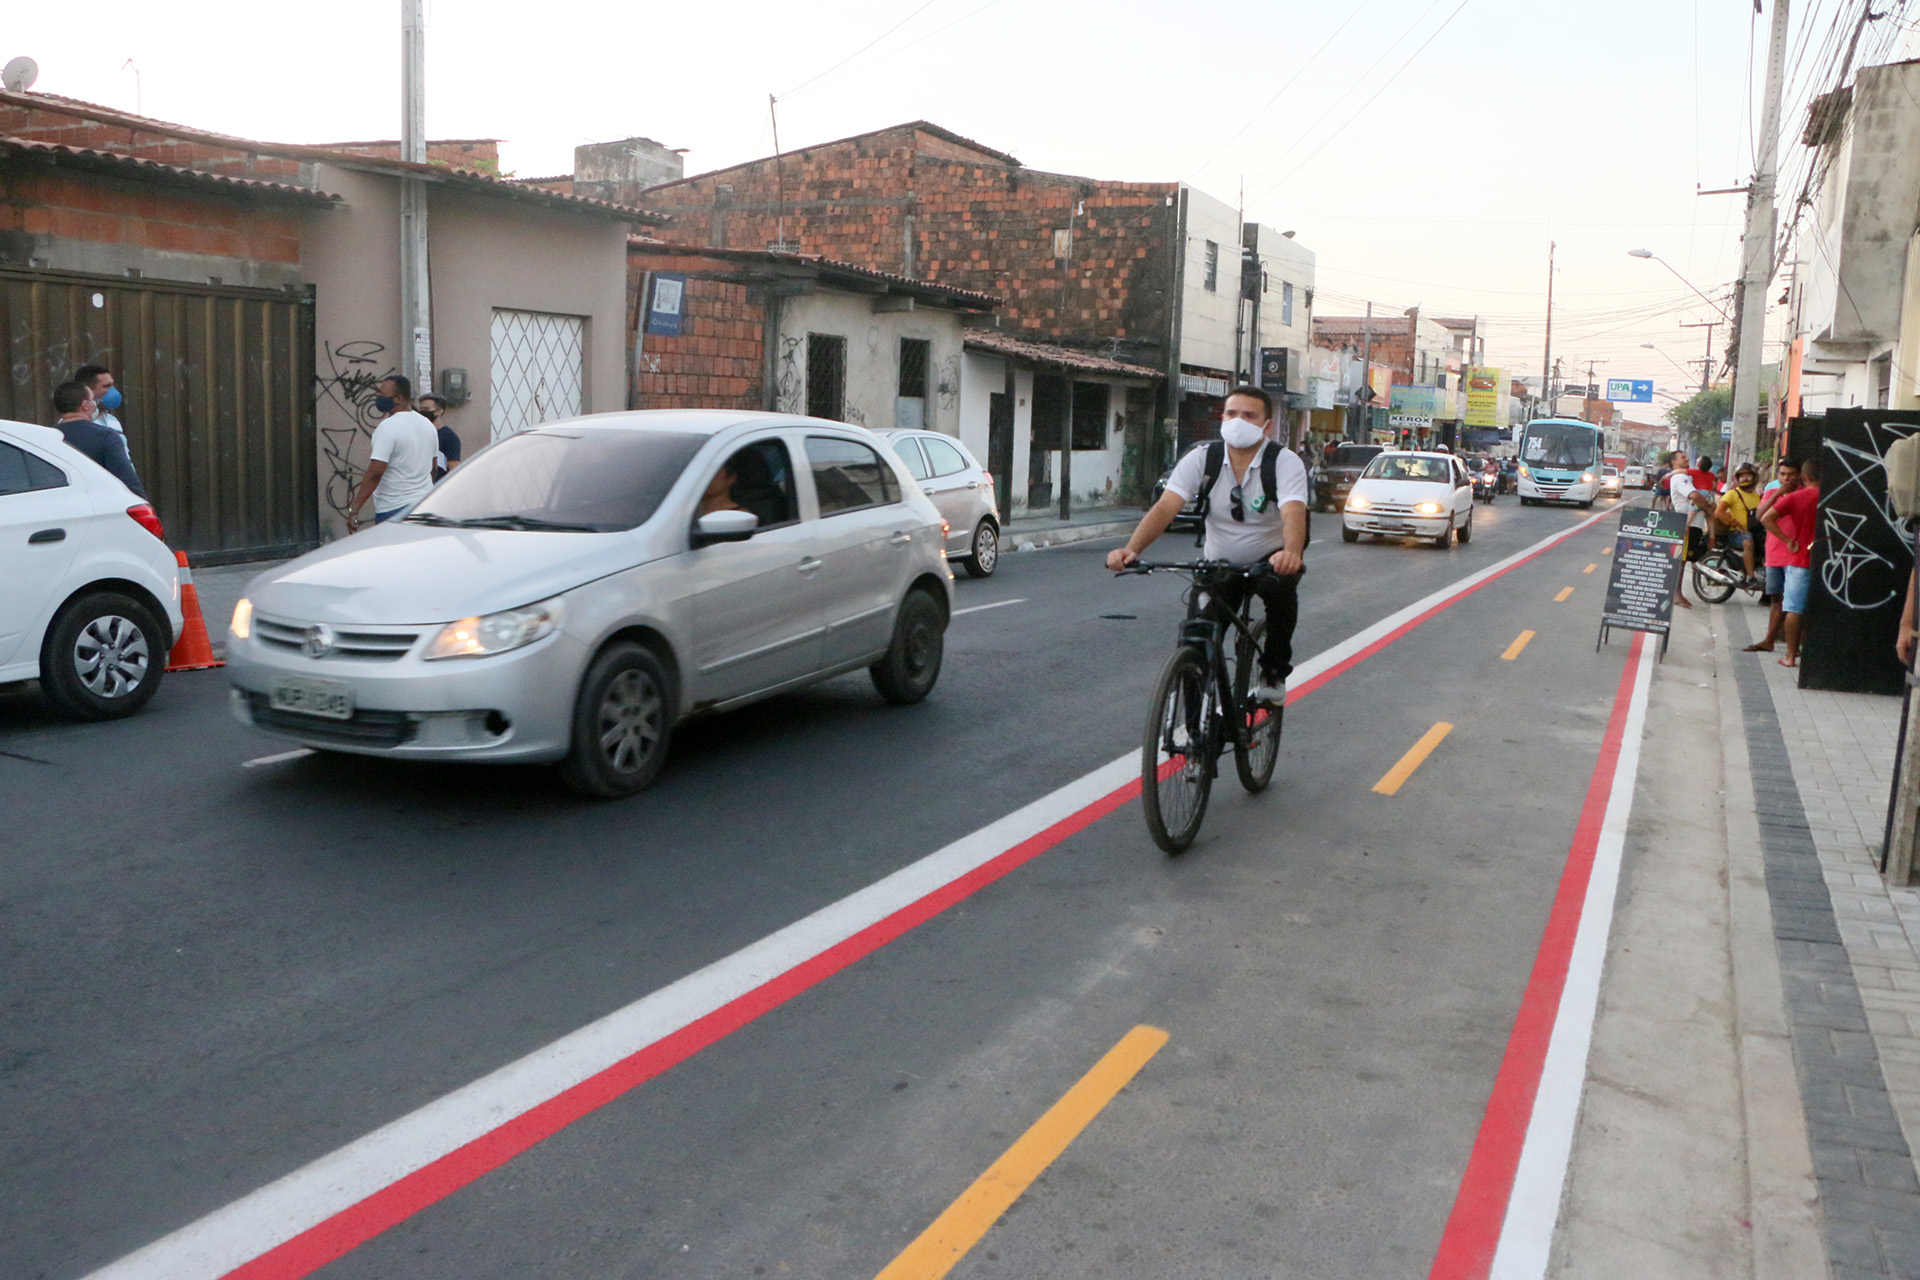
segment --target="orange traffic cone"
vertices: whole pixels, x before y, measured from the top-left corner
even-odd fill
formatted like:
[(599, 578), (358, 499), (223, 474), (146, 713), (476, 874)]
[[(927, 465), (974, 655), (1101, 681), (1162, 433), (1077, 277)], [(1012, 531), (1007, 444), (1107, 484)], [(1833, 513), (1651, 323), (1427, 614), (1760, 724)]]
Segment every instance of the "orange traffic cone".
[(225, 663), (214, 656), (208, 632), (192, 577), (186, 553), (176, 550), (179, 571), (182, 609), (184, 617), (182, 633), (170, 653), (167, 672), (222, 667)]

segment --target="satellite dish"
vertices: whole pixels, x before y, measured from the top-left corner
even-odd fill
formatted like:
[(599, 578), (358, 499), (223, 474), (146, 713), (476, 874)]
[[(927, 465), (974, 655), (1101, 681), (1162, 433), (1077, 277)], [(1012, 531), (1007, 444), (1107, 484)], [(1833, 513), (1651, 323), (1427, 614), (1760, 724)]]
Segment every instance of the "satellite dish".
[(19, 56), (8, 61), (0, 72), (0, 82), (9, 92), (25, 92), (36, 82), (38, 74), (38, 65), (31, 57)]

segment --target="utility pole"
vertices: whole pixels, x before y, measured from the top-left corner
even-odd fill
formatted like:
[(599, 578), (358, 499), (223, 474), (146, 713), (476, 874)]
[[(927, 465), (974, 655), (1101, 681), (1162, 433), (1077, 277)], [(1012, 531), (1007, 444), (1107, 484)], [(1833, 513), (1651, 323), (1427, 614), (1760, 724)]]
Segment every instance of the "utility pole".
[(1690, 324), (1681, 324), (1681, 328), (1703, 328), (1707, 330), (1705, 358), (1697, 363), (1702, 363), (1700, 391), (1703, 394), (1709, 390), (1712, 367), (1714, 363), (1713, 352), (1713, 330), (1726, 322), (1720, 321)]
[(1757, 144), (1758, 165), (1749, 194), (1743, 249), (1742, 290), (1733, 395), (1733, 424), (1730, 457), (1737, 462), (1749, 461), (1756, 455), (1758, 406), (1768, 286), (1773, 273), (1777, 150), (1789, 15), (1789, 0), (1774, 0), (1764, 106)]
[(1552, 416), (1554, 409), (1554, 399), (1551, 392), (1551, 372), (1554, 368), (1551, 352), (1551, 341), (1554, 259), (1557, 245), (1550, 240), (1546, 308), (1545, 341), (1543, 355), (1541, 391), (1547, 405), (1546, 416)]
[(1363, 331), (1363, 353), (1362, 386), (1357, 395), (1361, 409), (1366, 415), (1368, 431), (1363, 435), (1350, 435), (1357, 442), (1364, 442), (1371, 438), (1372, 403), (1366, 393), (1371, 390), (1370, 363), (1371, 337), (1371, 323), (1373, 312), (1373, 305), (1370, 300), (1366, 305), (1366, 319)]
[(1597, 386), (1595, 379), (1595, 365), (1608, 362), (1605, 358), (1595, 359), (1590, 357), (1586, 362), (1588, 369), (1587, 391), (1585, 398), (1592, 399), (1591, 393)]
[[(1061, 464), (1058, 512), (1062, 521), (1069, 520), (1071, 511), (1071, 456), (1073, 449), (1073, 381), (1070, 375), (1065, 377), (1064, 413), (1060, 429)], [(1074, 275), (1073, 244), (1078, 218), (1084, 210), (1084, 203), (1076, 196), (1074, 205), (1070, 206), (1065, 259), (1063, 263), (1063, 283), (1062, 302), (1059, 319), (1062, 333), (1066, 329), (1071, 301), (1071, 291)]]
[[(421, 395), (433, 387), (426, 183), (419, 176), (404, 176), (400, 181), (401, 320), (404, 351), (400, 368), (412, 381), (415, 395)], [(403, 109), (401, 159), (410, 164), (426, 164), (424, 109), (424, 26), (421, 0), (401, 0), (403, 23)]]

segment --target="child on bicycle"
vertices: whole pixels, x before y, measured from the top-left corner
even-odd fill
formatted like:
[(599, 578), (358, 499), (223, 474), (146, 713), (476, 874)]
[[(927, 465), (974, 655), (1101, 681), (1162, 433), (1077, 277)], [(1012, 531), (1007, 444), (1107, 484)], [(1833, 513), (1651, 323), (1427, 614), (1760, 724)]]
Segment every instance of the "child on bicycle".
[(1276, 704), (1284, 702), (1284, 683), (1292, 668), (1292, 639), (1298, 616), (1297, 588), (1307, 536), (1308, 477), (1299, 457), (1268, 437), (1273, 402), (1265, 390), (1245, 385), (1233, 388), (1225, 399), (1220, 432), (1225, 461), (1208, 486), (1209, 443), (1196, 446), (1172, 470), (1160, 500), (1146, 512), (1124, 547), (1108, 553), (1105, 567), (1116, 572), (1133, 563), (1169, 526), (1187, 504), (1205, 491), (1205, 557), (1247, 566), (1266, 561), (1273, 573), (1217, 591), (1208, 610), (1234, 611), (1246, 590), (1256, 591), (1265, 605), (1267, 621), (1262, 659), (1262, 683), (1248, 696)]

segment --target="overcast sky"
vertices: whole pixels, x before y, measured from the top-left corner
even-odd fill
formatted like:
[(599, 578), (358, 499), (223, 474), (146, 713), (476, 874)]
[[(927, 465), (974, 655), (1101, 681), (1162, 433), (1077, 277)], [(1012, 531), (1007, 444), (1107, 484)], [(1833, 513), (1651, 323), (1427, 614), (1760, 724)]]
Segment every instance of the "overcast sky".
[[(1683, 392), (1706, 333), (1677, 326), (1714, 316), (1679, 278), (1626, 250), (1648, 247), (1706, 293), (1724, 297), (1737, 271), (1742, 198), (1694, 193), (1746, 182), (1753, 167), (1749, 100), (1764, 72), (1766, 29), (1747, 0), (1367, 0), (1359, 4), (1261, 0), (1107, 0), (834, 0), (652, 4), (595, 0), (428, 0), (428, 132), (435, 137), (501, 137), (504, 167), (524, 177), (569, 171), (575, 144), (641, 134), (686, 150), (689, 174), (770, 153), (767, 95), (778, 94), (780, 139), (788, 149), (923, 117), (1047, 170), (1114, 178), (1187, 181), (1232, 204), (1244, 180), (1247, 218), (1290, 230), (1319, 256), (1319, 314), (1404, 309), (1487, 317), (1489, 362), (1523, 375), (1540, 368), (1548, 240), (1558, 241), (1554, 353), (1613, 377), (1639, 376)], [(42, 67), (36, 88), (252, 138), (311, 143), (398, 136), (400, 7), (396, 0), (337, 0), (325, 5), (263, 5), (254, 0), (92, 0), (82, 20), (58, 5), (13, 6), (0, 58), (30, 54)], [(1793, 31), (1794, 100), (1804, 103), (1829, 32), (1855, 0), (1800, 0)], [(1781, 155), (1788, 184), (1803, 163), (1798, 110), (1790, 108)]]

